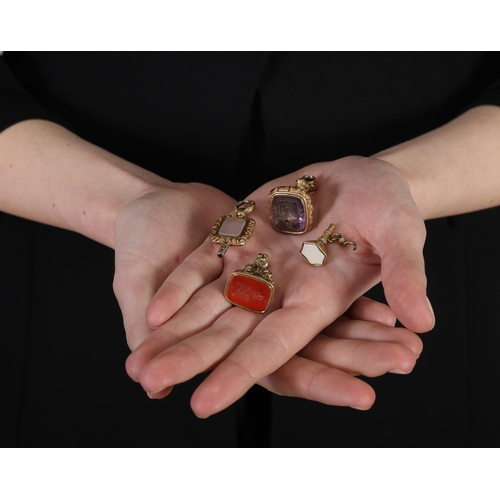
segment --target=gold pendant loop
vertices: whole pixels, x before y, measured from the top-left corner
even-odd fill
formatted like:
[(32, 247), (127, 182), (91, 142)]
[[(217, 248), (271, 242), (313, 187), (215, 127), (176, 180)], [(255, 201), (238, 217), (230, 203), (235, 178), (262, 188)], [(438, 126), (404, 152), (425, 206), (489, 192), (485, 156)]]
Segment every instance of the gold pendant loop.
[(239, 202), (235, 205), (234, 210), (236, 212), (236, 216), (240, 218), (244, 218), (246, 214), (250, 213), (255, 207), (255, 202), (252, 200), (244, 200)]
[(308, 194), (312, 194), (316, 191), (318, 184), (316, 180), (315, 176), (310, 175), (306, 175), (296, 180), (296, 184), (295, 187), (303, 191)]
[(273, 283), (271, 271), (268, 270), (268, 266), (269, 260), (268, 255), (264, 253), (258, 253), (256, 261), (252, 264), (247, 264), (244, 269), (245, 272), (252, 274), (256, 276), (260, 276), (271, 283)]

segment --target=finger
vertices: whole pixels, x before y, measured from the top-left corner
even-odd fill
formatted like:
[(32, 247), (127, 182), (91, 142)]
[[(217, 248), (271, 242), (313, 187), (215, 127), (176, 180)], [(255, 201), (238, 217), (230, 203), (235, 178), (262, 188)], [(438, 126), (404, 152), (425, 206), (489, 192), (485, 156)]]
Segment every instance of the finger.
[(148, 392), (147, 394), (150, 399), (162, 399), (169, 395), (172, 391), (173, 390), (173, 386), (169, 386), (171, 387), (167, 387), (159, 392), (153, 393)]
[(335, 317), (335, 311), (327, 312), (315, 306), (302, 304), (282, 308), (275, 311), (266, 318), (257, 326), (252, 335), (243, 341), (200, 385), (194, 393), (191, 402), (193, 411), (199, 416), (208, 416), (225, 408), (243, 396), (249, 388), (259, 380), (278, 369), (295, 353), (303, 347), (317, 332), (322, 330), (332, 319), (330, 313)]
[(299, 356), (294, 356), (278, 370), (258, 382), (263, 387), (277, 394), (294, 397), (298, 397), (319, 402), (325, 404), (339, 406), (349, 406), (357, 409), (366, 410), (372, 406), (375, 400), (375, 392), (368, 384), (361, 380), (336, 369)]
[(218, 277), (223, 269), (222, 259), (214, 258), (214, 245), (207, 241), (192, 253), (176, 268), (172, 272), (157, 291), (146, 310), (146, 321), (151, 328), (158, 328), (171, 318), (181, 307), (185, 305), (195, 292)]
[(363, 320), (375, 322), (387, 325), (393, 327), (395, 324), (397, 319), (395, 315), (387, 305), (361, 295), (344, 314), (353, 319)]
[(411, 350), (418, 359), (423, 349), (423, 343), (419, 336), (404, 328), (389, 327), (385, 325), (378, 323), (360, 320), (353, 320), (344, 316), (337, 320), (331, 325), (325, 329), (322, 333), (331, 338), (357, 340), (363, 340), (375, 342), (395, 342), (404, 346)]
[(195, 294), (184, 307), (167, 322), (158, 329), (153, 331), (128, 357), (126, 363), (126, 371), (133, 380), (138, 381), (141, 371), (145, 364), (166, 349), (210, 327), (217, 318), (231, 307), (221, 292), (224, 282), (221, 278), (204, 287)]
[(174, 345), (158, 354), (141, 369), (139, 380), (143, 388), (150, 393), (158, 393), (165, 388), (187, 381), (195, 376), (208, 370), (228, 356), (252, 331), (260, 319), (257, 315), (238, 308), (232, 308), (223, 315), (208, 329), (181, 342)]
[(402, 324), (412, 331), (422, 333), (432, 329), (435, 322), (434, 314), (426, 293), (427, 282), (423, 254), (423, 247), (425, 240), (425, 225), (413, 214), (405, 214), (404, 206), (399, 217), (401, 226), (405, 228), (397, 237), (389, 238), (381, 244), (380, 249), (382, 282), (387, 302)]
[(413, 351), (404, 345), (397, 342), (341, 339), (333, 339), (327, 336), (320, 334), (311, 341), (305, 348), (300, 351), (299, 355), (327, 366), (338, 369), (353, 375), (363, 375), (369, 377), (377, 377), (389, 372), (403, 374), (410, 373), (413, 369), (417, 359)]

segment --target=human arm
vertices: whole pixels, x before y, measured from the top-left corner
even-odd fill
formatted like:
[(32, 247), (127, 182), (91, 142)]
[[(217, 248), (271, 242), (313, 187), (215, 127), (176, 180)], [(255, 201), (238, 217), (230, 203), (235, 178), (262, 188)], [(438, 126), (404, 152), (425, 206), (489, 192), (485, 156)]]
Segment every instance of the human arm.
[(424, 220), (471, 212), (500, 205), (500, 106), (482, 105), (469, 110), (443, 126), (413, 139), (383, 151), (374, 156), (390, 163), (399, 169), (408, 180), (412, 195)]
[(85, 141), (63, 127), (45, 120), (26, 120), (9, 127), (0, 134), (0, 210), (15, 215), (77, 232), (113, 248), (115, 239), (114, 225), (117, 213), (129, 202), (152, 189), (154, 182), (168, 188), (170, 183)]
[(9, 127), (0, 134), (0, 210), (15, 215), (77, 232), (115, 249), (116, 259), (115, 291), (123, 313), (128, 341), (132, 349), (151, 332), (144, 319), (144, 311), (157, 288), (157, 282), (162, 279), (205, 238), (205, 226), (233, 200), (215, 188), (199, 184), (173, 183), (116, 156), (80, 138), (60, 125), (44, 120), (26, 120)]
[[(134, 349), (149, 336), (152, 330), (145, 320), (146, 307), (162, 282), (179, 262), (205, 239), (206, 229), (218, 215), (234, 204), (234, 200), (211, 187), (197, 184), (184, 185), (170, 182), (119, 158), (83, 140), (59, 125), (41, 120), (30, 120), (14, 125), (0, 134), (1, 168), (0, 197), (2, 210), (23, 217), (81, 233), (114, 249), (116, 253), (115, 291), (122, 310), (129, 346)], [(353, 376), (356, 372), (371, 376), (394, 370), (410, 370), (421, 347), (416, 339), (402, 331), (392, 333), (390, 325), (385, 327), (384, 342), (378, 342), (383, 325), (395, 321), (391, 312), (380, 304), (363, 302), (351, 310), (351, 327), (343, 328), (347, 339), (330, 338), (327, 333), (310, 344), (307, 350), (261, 383), (275, 392), (318, 400), (331, 404), (348, 404), (365, 409), (372, 405), (375, 396), (369, 385)], [(334, 344), (333, 356), (324, 359), (324, 347)], [(365, 336), (363, 325), (376, 324)], [(336, 391), (330, 390), (327, 383), (336, 385)], [(310, 384), (311, 378), (321, 383)], [(351, 359), (349, 353), (358, 353)]]

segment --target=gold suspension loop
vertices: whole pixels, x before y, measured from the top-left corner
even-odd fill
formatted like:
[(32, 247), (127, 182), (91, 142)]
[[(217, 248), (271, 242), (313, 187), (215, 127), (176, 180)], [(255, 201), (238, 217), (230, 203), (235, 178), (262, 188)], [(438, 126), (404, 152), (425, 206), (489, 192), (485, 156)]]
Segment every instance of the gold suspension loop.
[(252, 200), (244, 200), (239, 202), (235, 205), (234, 210), (236, 213), (237, 217), (242, 218), (244, 218), (246, 214), (250, 213), (255, 207), (255, 202)]
[(343, 246), (349, 244), (354, 246), (353, 250), (357, 250), (357, 246), (355, 242), (347, 240), (341, 234), (337, 233), (329, 236), (328, 241), (329, 242), (336, 242)]
[(310, 194), (314, 193), (316, 191), (318, 184), (316, 180), (315, 176), (310, 175), (306, 175), (296, 180), (296, 184), (295, 187), (304, 191), (305, 193)]

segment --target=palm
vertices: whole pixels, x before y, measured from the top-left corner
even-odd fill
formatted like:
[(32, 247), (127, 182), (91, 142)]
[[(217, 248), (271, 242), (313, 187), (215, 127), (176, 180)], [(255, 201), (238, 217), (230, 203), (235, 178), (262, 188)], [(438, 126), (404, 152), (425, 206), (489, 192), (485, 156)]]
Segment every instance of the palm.
[(231, 198), (215, 188), (199, 184), (176, 185), (174, 189), (157, 189), (135, 200), (123, 209), (117, 219), (115, 248), (116, 268), (114, 286), (115, 292), (123, 313), (129, 346), (134, 349), (148, 336), (151, 330), (147, 325), (145, 319), (145, 310), (151, 299), (171, 271), (205, 239), (207, 224), (229, 204), (233, 202)]

